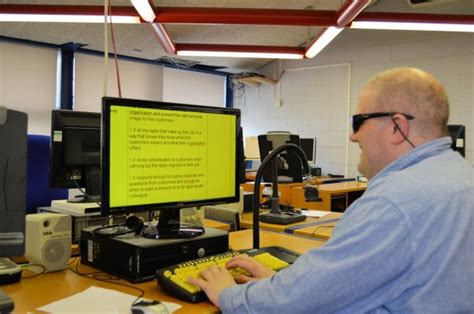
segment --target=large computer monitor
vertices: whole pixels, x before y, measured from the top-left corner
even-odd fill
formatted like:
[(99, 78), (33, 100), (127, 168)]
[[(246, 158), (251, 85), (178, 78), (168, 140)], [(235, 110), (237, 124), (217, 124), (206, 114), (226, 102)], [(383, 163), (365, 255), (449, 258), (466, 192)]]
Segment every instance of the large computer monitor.
[(235, 202), (239, 201), (239, 170), (242, 166), (239, 162), (239, 148), (240, 110), (236, 109), (210, 107), (139, 100), (103, 97), (102, 106), (102, 197), (101, 210), (103, 215), (160, 210), (159, 221), (155, 231), (145, 232), (145, 236), (160, 238), (193, 236), (194, 232), (186, 233), (187, 227), (179, 223), (179, 209), (189, 207)]
[(307, 158), (307, 160), (310, 164), (314, 164), (316, 161), (316, 153), (317, 139), (315, 138), (300, 138), (300, 146), (304, 152)]
[(100, 113), (65, 110), (53, 110), (51, 123), (50, 164), (50, 187), (55, 188), (84, 188), (87, 195), (79, 196), (69, 200), (71, 202), (87, 202), (98, 201), (100, 198), (100, 125), (101, 121), (100, 117)]
[(448, 129), (450, 137), (451, 137), (453, 142), (452, 145), (452, 149), (459, 152), (464, 158), (465, 156), (465, 126), (463, 125), (448, 125)]

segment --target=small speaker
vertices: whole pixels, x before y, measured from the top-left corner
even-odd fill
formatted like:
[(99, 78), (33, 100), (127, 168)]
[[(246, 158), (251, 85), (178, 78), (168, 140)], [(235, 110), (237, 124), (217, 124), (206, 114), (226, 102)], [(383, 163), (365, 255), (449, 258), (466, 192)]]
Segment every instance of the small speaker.
[(71, 255), (71, 218), (69, 215), (52, 213), (41, 213), (39, 214), (32, 214), (26, 215), (26, 232), (25, 255), (29, 262), (33, 264), (39, 264), (45, 267), (46, 271), (57, 271), (67, 268), (67, 264)]

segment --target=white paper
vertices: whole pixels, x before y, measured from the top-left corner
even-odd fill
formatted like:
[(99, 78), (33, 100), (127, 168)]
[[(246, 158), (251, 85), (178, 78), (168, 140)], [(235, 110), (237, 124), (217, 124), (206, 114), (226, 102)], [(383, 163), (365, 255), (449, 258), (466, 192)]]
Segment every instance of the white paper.
[[(55, 313), (126, 313), (131, 313), (131, 307), (132, 303), (137, 298), (135, 296), (109, 289), (92, 286), (87, 289), (71, 296), (51, 303), (43, 306), (36, 310)], [(178, 304), (166, 302), (162, 302), (168, 309), (170, 313), (177, 310), (182, 307)]]
[(332, 212), (317, 210), (302, 210), (301, 213), (308, 217), (320, 218), (327, 215), (331, 213)]

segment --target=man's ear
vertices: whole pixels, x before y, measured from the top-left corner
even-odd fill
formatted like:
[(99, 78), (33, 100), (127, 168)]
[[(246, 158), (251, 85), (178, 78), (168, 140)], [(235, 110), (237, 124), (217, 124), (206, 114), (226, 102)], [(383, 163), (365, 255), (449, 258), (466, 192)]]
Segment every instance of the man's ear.
[(410, 127), (409, 126), (408, 120), (402, 115), (395, 115), (391, 117), (391, 118), (394, 124), (393, 134), (392, 139), (392, 143), (395, 144), (400, 144), (405, 141), (408, 136)]

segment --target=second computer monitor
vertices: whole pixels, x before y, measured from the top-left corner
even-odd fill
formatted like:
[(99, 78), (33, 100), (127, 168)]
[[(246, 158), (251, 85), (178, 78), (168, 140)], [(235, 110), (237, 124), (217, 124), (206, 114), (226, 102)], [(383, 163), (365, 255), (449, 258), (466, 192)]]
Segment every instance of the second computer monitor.
[[(293, 151), (285, 151), (287, 152), (282, 152), (277, 160), (277, 165), (278, 181), (283, 182), (302, 182), (303, 172), (301, 162), (297, 154)], [(276, 148), (287, 143), (291, 143), (300, 146), (300, 136), (281, 131), (283, 132), (269, 132), (263, 135), (259, 135), (258, 138), (260, 157), (262, 161)], [(269, 167), (264, 171), (263, 178), (265, 182), (272, 182), (271, 167)]]
[(317, 139), (315, 138), (300, 138), (300, 146), (304, 152), (307, 158), (308, 162), (308, 163), (313, 164), (316, 162), (316, 149)]

